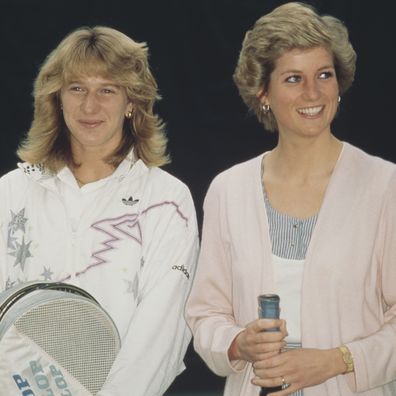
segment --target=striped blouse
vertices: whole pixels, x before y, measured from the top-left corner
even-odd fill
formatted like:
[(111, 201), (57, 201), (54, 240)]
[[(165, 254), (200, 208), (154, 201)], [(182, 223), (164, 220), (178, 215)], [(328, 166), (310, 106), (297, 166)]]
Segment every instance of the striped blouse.
[[(273, 208), (264, 190), (264, 196), (265, 204), (269, 225), (269, 229), (273, 255), (277, 256), (285, 260), (304, 260), (314, 227), (317, 220), (317, 215), (305, 219), (301, 219), (284, 214), (279, 212)], [(301, 343), (288, 343), (286, 348), (297, 348), (301, 347)], [(303, 389), (292, 394), (291, 396), (303, 396)]]

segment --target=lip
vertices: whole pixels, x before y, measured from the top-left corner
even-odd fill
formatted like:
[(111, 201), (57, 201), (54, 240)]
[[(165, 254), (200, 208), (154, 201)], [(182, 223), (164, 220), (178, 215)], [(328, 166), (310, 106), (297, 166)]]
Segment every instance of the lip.
[(319, 105), (317, 106), (312, 106), (299, 108), (297, 109), (297, 113), (301, 116), (305, 118), (313, 119), (314, 118), (320, 117), (324, 110), (325, 106), (323, 105)]
[(99, 126), (104, 122), (100, 120), (78, 120), (79, 124), (86, 128), (95, 128)]

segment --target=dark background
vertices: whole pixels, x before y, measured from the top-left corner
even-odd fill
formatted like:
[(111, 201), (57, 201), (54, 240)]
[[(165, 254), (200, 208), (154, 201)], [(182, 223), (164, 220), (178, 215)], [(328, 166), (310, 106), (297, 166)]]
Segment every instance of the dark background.
[[(169, 140), (169, 148), (173, 161), (165, 168), (189, 185), (195, 201), (200, 225), (202, 218), (202, 203), (205, 192), (214, 175), (233, 164), (245, 160), (273, 147), (276, 142), (276, 135), (266, 132), (247, 111), (232, 82), (232, 76), (244, 34), (259, 17), (286, 1), (256, 0), (79, 0), (0, 0), (1, 93), (0, 98), (1, 129), (0, 136), (0, 175), (13, 169), (17, 160), (15, 153), (19, 140), (29, 128), (33, 110), (31, 93), (33, 81), (40, 65), (48, 54), (67, 33), (83, 25), (107, 25), (120, 30), (137, 41), (146, 41), (150, 49), (150, 63), (163, 97), (155, 109), (166, 121)], [(394, 144), (395, 88), (396, 71), (395, 58), (395, 7), (392, 0), (373, 1), (359, 0), (307, 1), (321, 12), (333, 15), (344, 21), (349, 29), (351, 41), (358, 55), (357, 71), (353, 87), (342, 99), (339, 113), (333, 127), (335, 135), (371, 153), (396, 162), (396, 152)], [(222, 389), (224, 380), (213, 375), (190, 348), (186, 357), (187, 370), (179, 376), (167, 394), (203, 392)]]

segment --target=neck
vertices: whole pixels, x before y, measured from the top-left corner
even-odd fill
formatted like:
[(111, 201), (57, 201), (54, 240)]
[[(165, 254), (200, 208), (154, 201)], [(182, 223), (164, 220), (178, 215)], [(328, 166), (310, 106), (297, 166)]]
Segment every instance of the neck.
[(94, 167), (86, 163), (84, 163), (79, 165), (71, 167), (71, 170), (80, 186), (100, 180), (109, 176), (114, 172), (114, 166), (107, 164), (102, 164), (94, 166)]
[(87, 151), (83, 153), (79, 152), (77, 153), (73, 152), (74, 156), (74, 160), (77, 165), (71, 165), (70, 168), (76, 179), (80, 187), (86, 184), (97, 181), (104, 178), (110, 176), (114, 172), (115, 168), (113, 165), (108, 163), (103, 160), (104, 156), (101, 156), (92, 152)]
[(307, 139), (296, 141), (289, 141), (280, 137), (278, 144), (275, 148), (268, 156), (268, 164), (274, 172), (281, 176), (289, 178), (305, 179), (311, 177), (321, 176), (331, 173), (336, 163), (342, 148), (342, 143), (331, 134), (327, 134), (317, 139)]

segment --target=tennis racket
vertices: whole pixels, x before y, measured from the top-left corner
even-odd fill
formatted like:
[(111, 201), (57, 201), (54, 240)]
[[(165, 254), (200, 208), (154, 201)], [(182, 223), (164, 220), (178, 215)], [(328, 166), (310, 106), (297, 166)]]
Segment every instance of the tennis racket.
[(96, 395), (102, 387), (121, 346), (120, 338), (116, 326), (110, 317), (95, 299), (83, 289), (65, 283), (29, 282), (11, 288), (0, 294), (0, 393), (9, 396), (19, 395), (24, 396), (85, 396)]

